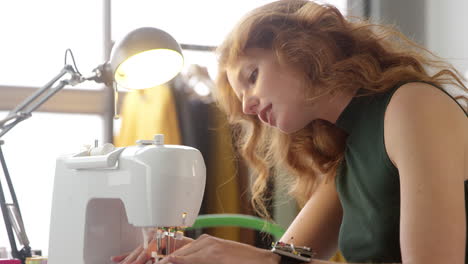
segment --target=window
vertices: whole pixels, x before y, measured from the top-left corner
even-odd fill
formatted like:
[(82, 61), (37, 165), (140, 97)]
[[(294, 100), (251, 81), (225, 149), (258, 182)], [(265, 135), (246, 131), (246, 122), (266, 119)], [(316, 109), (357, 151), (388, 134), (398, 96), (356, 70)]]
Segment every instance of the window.
[[(131, 1), (116, 1), (112, 2), (112, 35), (114, 39), (118, 39), (133, 29), (144, 26), (153, 26), (169, 32), (178, 42), (183, 43), (214, 46), (219, 45), (228, 32), (245, 13), (258, 6), (274, 1), (268, 0), (249, 0), (227, 1), (205, 0), (191, 1), (135, 0)], [(336, 5), (341, 10), (345, 13), (346, 7), (346, 0), (332, 0), (330, 1), (321, 1)]]
[[(270, 0), (249, 0), (227, 1), (207, 0), (191, 1), (135, 0), (133, 1), (116, 1), (112, 2), (112, 33), (113, 39), (118, 39), (124, 36), (128, 32), (134, 29), (145, 26), (150, 26), (158, 28), (170, 33), (179, 43), (203, 45), (208, 46), (216, 46), (220, 44), (229, 31), (245, 13), (259, 6), (274, 1)], [(215, 55), (211, 52), (197, 52), (184, 50), (185, 62), (185, 66), (192, 64), (199, 64), (208, 68), (210, 74), (214, 79), (217, 69)], [(330, 0), (319, 2), (333, 4), (346, 15), (347, 0)]]
[[(83, 74), (89, 73), (104, 60), (102, 38), (103, 21), (102, 16), (102, 2), (93, 0), (68, 1), (52, 0), (35, 1), (27, 0), (16, 0), (14, 1), (3, 1), (0, 5), (0, 32), (2, 32), (2, 47), (0, 51), (0, 85), (27, 86), (39, 87), (45, 84), (56, 75), (57, 75), (64, 64), (65, 49), (71, 48), (74, 54), (78, 68)], [(79, 85), (88, 87), (101, 88), (102, 86), (90, 82)]]
[[(93, 0), (69, 1), (52, 0), (36, 1), (18, 0), (0, 3), (0, 31), (3, 37), (0, 52), (0, 118), (3, 119), (12, 108), (12, 102), (7, 100), (15, 98), (15, 106), (25, 97), (25, 90), (29, 92), (43, 86), (59, 73), (64, 64), (65, 49), (72, 48), (78, 68), (85, 75), (103, 61), (102, 27), (102, 2)], [(17, 196), (27, 233), (33, 249), (40, 249), (47, 255), (51, 201), (56, 159), (59, 155), (79, 150), (80, 144), (87, 143), (92, 144), (97, 139), (103, 141), (103, 125), (102, 116), (95, 114), (68, 114), (70, 107), (59, 101), (52, 106), (58, 113), (50, 113), (34, 112), (32, 117), (16, 126), (1, 139), (6, 142), (2, 148)], [(0, 247), (10, 248), (2, 216), (0, 226)], [(77, 88), (88, 90), (102, 90), (102, 85), (85, 82)], [(12, 202), (1, 171), (0, 175), (7, 202)], [(63, 95), (63, 91), (52, 98), (56, 99)]]
[[(102, 118), (97, 115), (71, 114), (43, 113), (34, 113), (32, 117), (13, 128), (3, 139), (5, 143), (2, 148), (19, 203), (25, 226), (26, 231), (33, 249), (40, 249), (47, 255), (50, 216), (52, 200), (53, 183), (55, 172), (55, 159), (61, 155), (78, 152), (83, 144), (94, 144), (94, 139), (102, 141)], [(2, 217), (0, 232), (0, 246), (6, 246), (10, 248)], [(3, 176), (2, 181), (7, 201), (11, 201)], [(7, 112), (0, 112), (0, 116), (5, 116)]]

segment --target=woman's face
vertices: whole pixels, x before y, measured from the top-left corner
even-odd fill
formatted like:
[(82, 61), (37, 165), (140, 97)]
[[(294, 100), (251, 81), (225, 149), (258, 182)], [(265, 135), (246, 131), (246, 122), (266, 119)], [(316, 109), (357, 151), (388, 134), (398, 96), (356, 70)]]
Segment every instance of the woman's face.
[(286, 66), (280, 65), (276, 57), (273, 52), (262, 49), (249, 49), (246, 56), (239, 60), (234, 64), (227, 68), (227, 74), (228, 80), (238, 98), (241, 100), (244, 114), (257, 115), (260, 120), (266, 124), (277, 128), (285, 133), (293, 133), (303, 128), (312, 121), (319, 118), (323, 118), (327, 111), (326, 108), (330, 107), (326, 98), (315, 99), (313, 103), (306, 103), (305, 96), (305, 88), (298, 77), (289, 69)]

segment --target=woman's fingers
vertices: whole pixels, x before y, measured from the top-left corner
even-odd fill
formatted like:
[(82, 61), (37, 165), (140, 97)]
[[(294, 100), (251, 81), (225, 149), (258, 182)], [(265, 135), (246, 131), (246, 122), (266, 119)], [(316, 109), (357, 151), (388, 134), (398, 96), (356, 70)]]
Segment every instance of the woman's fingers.
[(194, 240), (190, 238), (185, 237), (181, 239), (172, 239), (170, 243), (171, 243), (170, 250), (169, 249), (169, 254), (171, 254), (177, 250), (184, 247), (185, 245), (189, 244), (194, 241)]
[[(186, 237), (181, 238), (183, 239), (176, 239), (172, 237), (169, 238), (170, 242), (170, 253), (181, 248), (186, 245), (189, 244), (194, 241), (193, 239)], [(161, 248), (163, 253), (165, 253), (166, 245), (166, 241), (167, 243), (166, 237), (161, 239)], [(155, 251), (156, 249), (156, 242), (154, 239), (152, 242), (151, 240), (150, 246), (152, 247), (152, 251)]]
[(195, 258), (194, 256), (188, 256), (184, 257), (180, 256), (169, 256), (167, 260), (168, 262), (166, 263), (179, 264), (186, 264), (190, 263), (191, 264), (195, 264), (199, 263)]
[[(140, 264), (146, 263), (150, 256), (152, 251), (157, 251), (156, 240), (152, 240), (155, 232), (148, 232), (149, 236), (148, 249), (144, 250), (143, 245), (141, 245), (131, 252), (126, 254), (111, 257), (111, 261), (116, 263), (127, 264), (133, 263)], [(193, 239), (186, 237), (181, 238), (183, 239), (175, 239), (172, 237), (170, 237), (170, 254), (175, 250), (177, 250), (194, 241)], [(165, 253), (166, 243), (166, 237), (161, 240), (161, 247), (162, 253)]]
[(112, 256), (111, 259), (112, 262), (120, 262), (126, 258), (130, 253), (128, 253), (123, 255), (117, 256)]
[(206, 264), (206, 256), (204, 257), (202, 256), (201, 251), (199, 251), (195, 253), (187, 256), (178, 256), (172, 255), (167, 257), (160, 262), (160, 264)]
[(137, 255), (136, 261), (131, 264), (145, 264), (149, 258), (149, 256), (146, 250), (142, 250), (138, 256)]
[(215, 243), (217, 243), (219, 239), (216, 238), (211, 236), (206, 235), (202, 235), (201, 237), (189, 244), (177, 250), (170, 256), (168, 256), (162, 260), (161, 264), (165, 264), (170, 263), (169, 258), (172, 257), (192, 255), (205, 248), (209, 245)]
[(133, 262), (140, 254), (143, 250), (144, 253), (143, 246), (139, 245), (141, 246), (138, 247), (132, 252), (123, 260), (122, 264), (129, 264)]
[(182, 247), (186, 245), (191, 243), (191, 242), (195, 241), (194, 239), (187, 237), (183, 237), (182, 241), (181, 239), (180, 241), (180, 245), (178, 241), (178, 243), (177, 246), (178, 244), (178, 248), (175, 249), (177, 249)]

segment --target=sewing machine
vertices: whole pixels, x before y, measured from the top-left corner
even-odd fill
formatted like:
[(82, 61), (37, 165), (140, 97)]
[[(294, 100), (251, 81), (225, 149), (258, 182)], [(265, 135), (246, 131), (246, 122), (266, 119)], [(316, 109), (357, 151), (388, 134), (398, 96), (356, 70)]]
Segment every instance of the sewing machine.
[(50, 231), (48, 264), (94, 264), (111, 263), (110, 257), (131, 251), (143, 243), (141, 227), (177, 227), (192, 226), (200, 209), (206, 181), (206, 169), (202, 155), (198, 150), (190, 147), (164, 144), (162, 135), (156, 135), (154, 140), (139, 140), (135, 146), (116, 148), (108, 144), (84, 150), (76, 154), (59, 157), (56, 164)]

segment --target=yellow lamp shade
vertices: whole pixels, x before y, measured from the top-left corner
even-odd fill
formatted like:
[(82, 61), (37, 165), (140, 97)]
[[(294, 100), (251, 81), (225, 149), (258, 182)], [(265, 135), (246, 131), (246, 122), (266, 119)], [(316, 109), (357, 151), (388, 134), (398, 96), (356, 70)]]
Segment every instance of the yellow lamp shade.
[(182, 53), (179, 45), (171, 35), (157, 28), (146, 27), (134, 30), (129, 33), (119, 42), (114, 47), (111, 54), (110, 65), (111, 74), (119, 86), (129, 89), (141, 89), (150, 88), (167, 82), (176, 76), (181, 70), (184, 62)]

